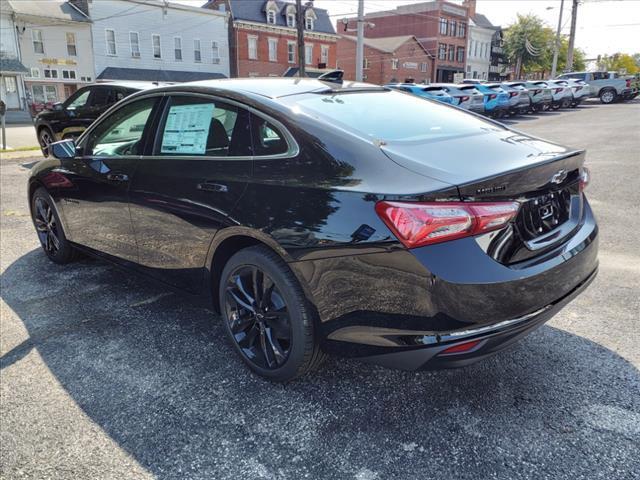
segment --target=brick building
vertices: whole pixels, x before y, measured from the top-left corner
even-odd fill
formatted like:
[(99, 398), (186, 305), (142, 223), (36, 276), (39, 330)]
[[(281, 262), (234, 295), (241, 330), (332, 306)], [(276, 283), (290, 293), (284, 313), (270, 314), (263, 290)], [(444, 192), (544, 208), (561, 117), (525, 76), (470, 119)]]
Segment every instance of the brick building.
[[(420, 82), (429, 81), (433, 67), (433, 58), (424, 48), (420, 42), (412, 35), (380, 38), (365, 38), (364, 44), (363, 71), (363, 80), (370, 83), (381, 84), (410, 81)], [(355, 80), (356, 37), (343, 35), (338, 42), (338, 67), (344, 71), (344, 79)]]
[[(223, 11), (228, 11), (230, 15), (229, 28), (229, 37), (231, 73), (233, 77), (282, 76), (298, 64), (296, 17), (296, 7), (294, 2), (277, 0), (211, 0), (202, 7)], [(303, 3), (305, 52), (305, 61), (308, 72), (320, 74), (323, 70), (335, 68), (338, 37), (326, 10), (314, 8), (311, 2)]]
[[(404, 35), (413, 35), (434, 58), (434, 65), (431, 71), (431, 81), (448, 82), (453, 81), (454, 73), (465, 73), (466, 51), (469, 19), (467, 6), (451, 3), (441, 0), (435, 0), (429, 2), (400, 6), (392, 10), (374, 12), (366, 15), (365, 21), (375, 26), (365, 28), (365, 36), (369, 38), (379, 38)], [(349, 18), (347, 26), (347, 30), (356, 30), (356, 18)], [(348, 35), (355, 35), (351, 31)]]

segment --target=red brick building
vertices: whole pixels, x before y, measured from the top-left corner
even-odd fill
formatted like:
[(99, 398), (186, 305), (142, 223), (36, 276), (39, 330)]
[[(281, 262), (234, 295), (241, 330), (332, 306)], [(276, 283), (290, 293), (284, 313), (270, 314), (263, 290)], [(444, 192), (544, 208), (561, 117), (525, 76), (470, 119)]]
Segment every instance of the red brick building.
[[(230, 12), (229, 31), (231, 77), (283, 76), (293, 68), (297, 68), (298, 64), (296, 18), (296, 4), (292, 1), (270, 0), (211, 0), (202, 7)], [(322, 71), (335, 68), (338, 37), (326, 10), (314, 8), (311, 2), (303, 3), (305, 28), (305, 64), (309, 76), (319, 75)]]
[[(366, 38), (364, 42), (363, 80), (370, 83), (379, 84), (412, 81), (418, 82), (429, 81), (433, 68), (433, 58), (416, 38), (410, 35), (393, 37), (377, 38)], [(338, 67), (344, 71), (344, 79), (355, 79), (356, 40), (354, 36), (340, 36), (338, 43)]]
[[(431, 81), (448, 82), (453, 81), (454, 73), (465, 73), (466, 51), (469, 19), (467, 6), (451, 3), (441, 0), (434, 1), (401, 6), (391, 10), (369, 13), (365, 18), (368, 24), (365, 28), (365, 36), (370, 39), (404, 35), (413, 35), (434, 58), (434, 67), (431, 71)], [(348, 30), (356, 30), (356, 18), (350, 18), (347, 25)], [(351, 31), (346, 33), (354, 35)]]

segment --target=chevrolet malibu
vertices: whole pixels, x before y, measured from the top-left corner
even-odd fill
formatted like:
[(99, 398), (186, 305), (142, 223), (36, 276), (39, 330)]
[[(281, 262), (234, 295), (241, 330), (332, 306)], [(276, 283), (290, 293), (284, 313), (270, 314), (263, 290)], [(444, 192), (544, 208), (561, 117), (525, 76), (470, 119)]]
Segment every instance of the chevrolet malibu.
[(520, 133), (456, 108), (382, 87), (351, 83), (341, 85), (310, 79), (238, 79), (192, 83), (146, 90), (126, 98), (107, 111), (75, 141), (69, 139), (52, 144), (52, 156), (33, 167), (27, 186), (32, 218), (44, 252), (54, 263), (68, 263), (81, 251), (113, 262), (210, 302), (221, 317), (229, 342), (252, 371), (274, 381), (289, 381), (317, 367), (326, 354), (338, 354), (389, 367), (409, 370), (463, 366), (493, 355), (544, 323), (587, 287), (597, 273), (597, 225), (584, 193), (589, 178), (584, 151), (568, 148)]

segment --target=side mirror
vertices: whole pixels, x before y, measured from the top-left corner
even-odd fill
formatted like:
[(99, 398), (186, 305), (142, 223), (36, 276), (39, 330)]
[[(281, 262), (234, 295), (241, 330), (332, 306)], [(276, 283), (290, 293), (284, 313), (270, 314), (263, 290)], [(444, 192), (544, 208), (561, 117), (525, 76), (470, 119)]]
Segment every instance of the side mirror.
[(54, 111), (58, 111), (63, 110), (63, 103), (61, 102), (57, 102), (53, 104), (52, 107)]
[(76, 149), (75, 142), (70, 139), (63, 140), (49, 144), (49, 150), (52, 156), (56, 158), (61, 160), (74, 158), (76, 153)]

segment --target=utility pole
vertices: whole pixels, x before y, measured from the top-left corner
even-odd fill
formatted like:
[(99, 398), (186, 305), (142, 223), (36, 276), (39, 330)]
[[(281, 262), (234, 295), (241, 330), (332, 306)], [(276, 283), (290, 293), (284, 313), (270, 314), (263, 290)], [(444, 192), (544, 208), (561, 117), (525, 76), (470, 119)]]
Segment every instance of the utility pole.
[(555, 45), (553, 59), (551, 74), (551, 78), (555, 78), (556, 74), (557, 66), (558, 56), (560, 45), (560, 38), (562, 26), (562, 18), (563, 12), (564, 0), (561, 1), (558, 24), (556, 35)]
[(577, 12), (579, 4), (579, 0), (573, 0), (571, 16), (571, 21), (569, 41), (567, 57), (566, 65), (566, 69), (569, 71), (573, 70), (573, 62), (574, 46), (576, 30), (577, 16)]
[(364, 51), (364, 0), (358, 0), (357, 32), (356, 57), (356, 81), (361, 82), (363, 81), (363, 73)]
[(302, 7), (302, 0), (296, 0), (296, 18), (297, 36), (298, 58), (298, 75), (302, 78), (306, 76), (305, 69), (306, 61), (305, 56), (304, 33), (305, 22), (304, 21), (304, 13)]

